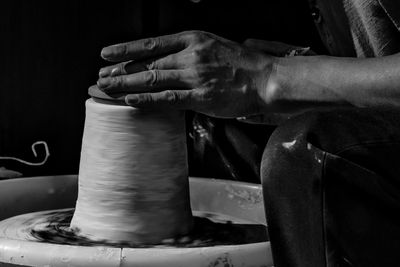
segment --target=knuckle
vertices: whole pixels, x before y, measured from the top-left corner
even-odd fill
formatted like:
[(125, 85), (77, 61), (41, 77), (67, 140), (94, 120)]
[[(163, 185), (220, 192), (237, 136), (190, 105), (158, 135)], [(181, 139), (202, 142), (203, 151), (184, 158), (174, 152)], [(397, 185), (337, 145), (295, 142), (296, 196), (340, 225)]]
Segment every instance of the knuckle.
[(155, 86), (157, 84), (159, 73), (157, 70), (150, 70), (144, 73), (145, 77), (144, 77), (146, 85), (150, 87)]
[(246, 39), (243, 44), (246, 46), (252, 46), (253, 42), (253, 39)]
[(120, 88), (124, 88), (126, 83), (125, 84), (125, 80), (124, 76), (117, 76), (113, 78), (115, 87)]
[(192, 71), (192, 77), (194, 81), (195, 84), (203, 84), (206, 80), (206, 70), (204, 68), (200, 67), (194, 67)]
[(156, 50), (160, 43), (160, 39), (158, 38), (149, 38), (143, 41), (143, 48), (147, 51), (151, 52), (155, 50)]
[(116, 50), (116, 54), (120, 57), (125, 57), (128, 53), (128, 44), (121, 44), (123, 45), (119, 45)]
[(198, 43), (199, 41), (197, 33), (194, 31), (190, 31), (186, 32), (186, 35), (188, 39), (189, 39), (191, 43)]
[(192, 63), (195, 65), (203, 63), (205, 63), (207, 58), (206, 54), (200, 49), (194, 49), (191, 54), (192, 59)]
[(206, 33), (202, 31), (189, 31), (187, 34), (192, 43), (194, 43), (195, 44), (204, 42), (208, 37)]
[(167, 102), (168, 103), (172, 105), (176, 104), (178, 101), (179, 103), (180, 97), (177, 91), (170, 90), (166, 90), (165, 93), (165, 98)]
[(154, 100), (152, 94), (139, 94), (138, 96), (140, 103), (147, 104), (154, 102)]
[(206, 48), (211, 50), (215, 49), (220, 45), (219, 41), (218, 41), (214, 39), (208, 39), (204, 44), (204, 48)]

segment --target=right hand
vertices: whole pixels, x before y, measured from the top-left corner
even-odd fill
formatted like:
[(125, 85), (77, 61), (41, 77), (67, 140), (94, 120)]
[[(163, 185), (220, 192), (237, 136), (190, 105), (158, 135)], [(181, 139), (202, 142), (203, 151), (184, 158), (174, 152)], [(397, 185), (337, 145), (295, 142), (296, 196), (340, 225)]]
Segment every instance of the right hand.
[(107, 93), (126, 93), (126, 103), (134, 107), (147, 108), (162, 108), (189, 109), (215, 117), (231, 118), (256, 114), (269, 105), (273, 97), (267, 87), (275, 58), (260, 51), (206, 32), (190, 31), (176, 34), (128, 42), (107, 47), (102, 50), (102, 57), (111, 62), (121, 62), (116, 65), (106, 67), (100, 70), (99, 88)]

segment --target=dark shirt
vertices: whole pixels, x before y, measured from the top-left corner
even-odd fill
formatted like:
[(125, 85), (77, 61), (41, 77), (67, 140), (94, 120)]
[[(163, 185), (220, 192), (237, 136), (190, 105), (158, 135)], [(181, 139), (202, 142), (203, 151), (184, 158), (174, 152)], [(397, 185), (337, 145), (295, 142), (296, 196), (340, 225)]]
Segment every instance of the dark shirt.
[(373, 57), (389, 55), (400, 52), (400, 1), (396, 0), (309, 0), (312, 14), (314, 20), (322, 39), (331, 55), (338, 56), (346, 56)]

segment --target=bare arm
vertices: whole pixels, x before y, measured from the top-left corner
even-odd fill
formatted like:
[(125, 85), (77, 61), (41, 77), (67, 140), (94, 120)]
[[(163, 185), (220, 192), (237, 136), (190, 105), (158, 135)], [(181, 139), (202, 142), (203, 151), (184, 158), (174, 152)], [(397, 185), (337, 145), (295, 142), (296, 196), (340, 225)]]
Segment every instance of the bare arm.
[(127, 104), (138, 107), (188, 109), (218, 117), (238, 117), (258, 114), (287, 113), (292, 114), (316, 107), (331, 106), (348, 106), (367, 107), (390, 106), (400, 107), (400, 55), (396, 55), (371, 59), (341, 58), (323, 56), (295, 57), (285, 58), (273, 56), (259, 50), (227, 40), (209, 33), (191, 31), (110, 46), (103, 49), (102, 56), (108, 61), (121, 63), (103, 68), (99, 74), (98, 86), (107, 93), (122, 92), (127, 93), (126, 100)]
[(356, 58), (343, 58), (323, 56), (280, 58), (275, 61), (273, 69), (268, 84), (264, 90), (266, 102), (264, 106), (264, 111), (285, 112), (297, 112), (305, 108), (310, 108), (331, 105), (347, 105), (359, 107), (400, 107), (400, 54), (395, 54), (390, 56), (375, 58), (362, 59)]

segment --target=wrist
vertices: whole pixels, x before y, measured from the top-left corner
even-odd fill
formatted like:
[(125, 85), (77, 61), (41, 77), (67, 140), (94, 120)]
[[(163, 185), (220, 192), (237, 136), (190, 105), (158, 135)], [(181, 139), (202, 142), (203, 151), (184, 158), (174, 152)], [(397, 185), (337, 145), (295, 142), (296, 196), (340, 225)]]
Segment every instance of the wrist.
[(315, 95), (316, 83), (311, 77), (315, 77), (315, 73), (317, 72), (321, 75), (321, 71), (326, 74), (323, 70), (324, 66), (320, 64), (321, 60), (319, 56), (297, 56), (293, 57), (279, 57), (274, 59), (266, 82), (261, 90), (261, 93), (264, 106), (264, 112), (291, 112), (295, 109), (301, 109), (308, 105)]
[(264, 105), (264, 112), (279, 112), (290, 113), (312, 109), (318, 107), (349, 104), (344, 101), (342, 87), (346, 87), (346, 81), (342, 78), (347, 76), (345, 68), (343, 66), (344, 60), (337, 61), (325, 56), (296, 56), (294, 57), (281, 57), (276, 59), (269, 75), (268, 80), (263, 89)]
[(282, 99), (283, 87), (284, 82), (278, 73), (279, 66), (282, 64), (281, 61), (284, 58), (278, 57), (269, 57), (267, 62), (262, 70), (261, 78), (257, 88), (260, 111), (262, 113), (267, 113), (273, 111), (278, 102), (281, 97)]

